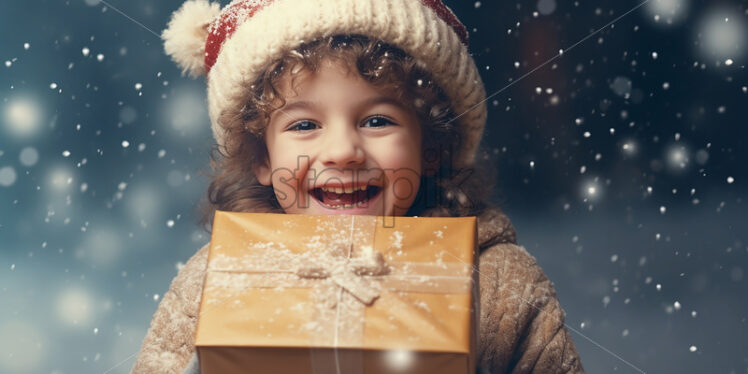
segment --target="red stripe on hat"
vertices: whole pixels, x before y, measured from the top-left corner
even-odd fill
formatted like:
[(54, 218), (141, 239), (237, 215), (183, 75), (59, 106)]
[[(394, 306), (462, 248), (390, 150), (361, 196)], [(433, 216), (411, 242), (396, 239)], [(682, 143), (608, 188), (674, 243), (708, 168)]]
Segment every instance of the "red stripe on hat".
[(419, 0), (425, 5), (430, 8), (446, 23), (456, 32), (463, 44), (467, 46), (469, 41), (469, 35), (467, 30), (452, 11), (452, 10), (445, 5), (441, 0)]
[[(244, 22), (251, 18), (255, 13), (275, 0), (245, 0), (233, 3), (223, 10), (220, 15), (209, 27), (209, 31), (205, 47), (205, 57), (204, 59), (206, 74), (208, 73), (216, 61), (222, 45), (236, 30)], [(467, 46), (469, 38), (467, 30), (452, 11), (440, 0), (419, 0), (422, 4), (430, 8), (446, 23), (455, 31), (463, 44)]]
[(259, 10), (273, 2), (273, 0), (246, 0), (233, 3), (223, 10), (218, 18), (210, 25), (205, 47), (205, 56), (204, 61), (207, 74), (215, 63), (222, 45), (236, 30), (241, 24), (253, 16)]

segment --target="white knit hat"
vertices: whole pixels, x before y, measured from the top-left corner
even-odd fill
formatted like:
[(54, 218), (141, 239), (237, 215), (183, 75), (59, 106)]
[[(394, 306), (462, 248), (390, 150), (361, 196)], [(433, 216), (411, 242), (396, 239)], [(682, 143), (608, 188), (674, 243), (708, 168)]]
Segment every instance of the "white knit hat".
[(166, 53), (182, 68), (182, 73), (194, 77), (207, 74), (209, 111), (214, 136), (218, 144), (223, 144), (224, 131), (218, 122), (220, 115), (228, 111), (240, 112), (250, 95), (248, 88), (260, 75), (267, 65), (303, 43), (327, 36), (342, 34), (358, 34), (381, 40), (397, 47), (414, 57), (419, 64), (431, 73), (437, 83), (447, 95), (456, 114), (462, 138), (462, 146), (456, 157), (457, 166), (470, 166), (473, 162), (486, 120), (485, 90), (477, 68), (467, 49), (468, 33), (452, 11), (439, 0), (235, 0), (221, 10), (219, 4), (201, 0), (188, 0), (172, 16), (167, 29), (163, 33)]

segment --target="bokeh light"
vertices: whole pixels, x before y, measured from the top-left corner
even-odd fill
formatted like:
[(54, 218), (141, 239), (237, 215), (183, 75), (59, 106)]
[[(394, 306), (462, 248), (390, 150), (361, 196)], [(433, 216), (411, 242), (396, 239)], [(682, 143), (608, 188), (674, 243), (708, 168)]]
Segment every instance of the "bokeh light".
[(137, 112), (133, 107), (130, 106), (126, 106), (120, 110), (119, 119), (125, 124), (131, 124), (136, 121), (138, 117)]
[(74, 175), (72, 170), (65, 166), (59, 165), (52, 168), (49, 172), (48, 180), (49, 190), (58, 193), (63, 193), (69, 191), (73, 185), (74, 181)]
[(131, 219), (140, 225), (146, 227), (153, 224), (155, 221), (159, 221), (162, 214), (162, 197), (159, 189), (151, 185), (136, 185), (126, 196), (124, 205)]
[(715, 9), (703, 16), (698, 27), (698, 40), (699, 52), (703, 58), (711, 59), (715, 59), (719, 61), (724, 61), (728, 59), (737, 60), (742, 56), (745, 50), (745, 38), (747, 30), (743, 22), (743, 16), (732, 11), (724, 9)]
[(43, 327), (35, 323), (17, 319), (15, 320), (8, 320), (0, 325), (0, 366), (0, 372), (9, 373), (23, 373), (38, 372), (39, 365), (43, 363), (46, 359), (46, 354), (49, 345), (48, 338), (44, 333)]
[(414, 364), (415, 358), (413, 352), (406, 350), (391, 350), (386, 353), (385, 359), (389, 368), (396, 372), (399, 371), (404, 371), (410, 368)]
[(652, 20), (660, 24), (670, 25), (685, 18), (687, 10), (687, 4), (686, 0), (650, 0), (647, 5), (647, 10)]
[(57, 297), (56, 308), (58, 318), (64, 323), (70, 326), (83, 327), (87, 327), (92, 321), (93, 315), (93, 299), (89, 292), (78, 288), (70, 288), (60, 292)]
[(170, 99), (166, 109), (163, 114), (167, 117), (166, 121), (172, 125), (173, 129), (183, 136), (192, 136), (210, 128), (210, 123), (207, 114), (207, 105), (204, 98), (194, 90), (185, 88), (176, 91)]
[(556, 9), (557, 5), (555, 0), (538, 0), (537, 7), (539, 13), (543, 15), (549, 15), (553, 13)]
[(41, 109), (39, 104), (30, 98), (22, 97), (10, 100), (4, 107), (5, 126), (10, 134), (18, 138), (25, 138), (33, 136), (39, 131), (41, 118), (40, 117)]
[(122, 246), (122, 239), (114, 227), (104, 226), (98, 226), (87, 230), (82, 243), (76, 252), (76, 257), (96, 267), (108, 267), (114, 264), (120, 257), (123, 251)]
[(39, 153), (36, 148), (32, 147), (24, 147), (19, 154), (19, 161), (23, 166), (30, 167), (34, 166), (38, 162), (39, 158)]
[(599, 178), (591, 178), (582, 183), (582, 189), (581, 194), (584, 202), (590, 202), (599, 201), (602, 197), (603, 194), (602, 187), (599, 181)]
[(709, 158), (709, 153), (706, 149), (701, 149), (696, 152), (695, 157), (696, 162), (700, 165), (704, 165), (708, 162)]
[(629, 98), (632, 88), (632, 81), (628, 77), (622, 76), (617, 76), (610, 85), (611, 90), (617, 95), (625, 98)]
[(666, 152), (666, 156), (667, 164), (671, 171), (681, 171), (685, 169), (689, 166), (690, 160), (690, 154), (686, 146), (681, 144), (676, 144), (669, 146)]
[(15, 183), (17, 178), (17, 174), (14, 168), (10, 166), (0, 167), (0, 186), (7, 187), (11, 186)]
[(638, 152), (638, 147), (639, 147), (636, 141), (632, 139), (628, 139), (623, 142), (621, 149), (622, 151), (625, 156), (633, 156), (637, 154)]

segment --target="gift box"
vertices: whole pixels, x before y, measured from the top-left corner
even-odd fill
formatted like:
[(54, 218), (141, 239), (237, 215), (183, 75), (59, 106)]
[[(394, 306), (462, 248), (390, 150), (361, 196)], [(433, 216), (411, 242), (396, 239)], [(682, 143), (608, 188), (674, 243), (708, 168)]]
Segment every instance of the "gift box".
[(478, 315), (476, 218), (385, 217), (346, 215), (304, 215), (257, 213), (235, 213), (218, 211), (215, 216), (207, 269), (196, 330), (195, 343), (202, 374), (229, 373), (474, 373)]

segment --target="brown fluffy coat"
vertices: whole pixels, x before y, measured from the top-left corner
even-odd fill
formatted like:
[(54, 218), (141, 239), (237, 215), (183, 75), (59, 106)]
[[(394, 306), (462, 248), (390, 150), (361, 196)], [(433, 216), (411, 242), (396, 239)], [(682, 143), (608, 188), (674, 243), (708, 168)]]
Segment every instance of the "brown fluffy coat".
[[(564, 315), (553, 286), (535, 260), (524, 248), (516, 244), (516, 231), (506, 216), (497, 209), (487, 209), (478, 219), (478, 232), (480, 247), (480, 296), (481, 306), (478, 367), (490, 373), (584, 373), (576, 348), (564, 324)], [(132, 370), (132, 374), (180, 374), (194, 352), (194, 335), (207, 264), (208, 248), (207, 244), (195, 254), (178, 273), (158, 307)]]

